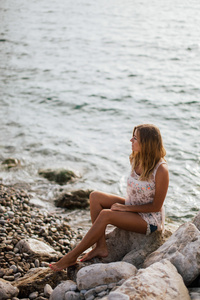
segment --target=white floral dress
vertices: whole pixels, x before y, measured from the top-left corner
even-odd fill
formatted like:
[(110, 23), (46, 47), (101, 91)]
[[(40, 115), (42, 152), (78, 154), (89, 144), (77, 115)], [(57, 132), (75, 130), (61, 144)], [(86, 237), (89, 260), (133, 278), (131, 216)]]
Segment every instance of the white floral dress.
[[(127, 180), (127, 196), (125, 201), (125, 205), (140, 205), (147, 204), (153, 202), (155, 195), (155, 178), (158, 167), (162, 164), (166, 164), (166, 162), (164, 161), (160, 161), (155, 167), (149, 181), (142, 181), (138, 178), (141, 177), (135, 173), (137, 172), (134, 171), (130, 174)], [(150, 232), (150, 225), (158, 226), (157, 227), (158, 230), (164, 230), (164, 217), (165, 219), (164, 211), (164, 207), (163, 205), (161, 209), (159, 212), (145, 213), (139, 213), (139, 214), (147, 223), (147, 236)]]

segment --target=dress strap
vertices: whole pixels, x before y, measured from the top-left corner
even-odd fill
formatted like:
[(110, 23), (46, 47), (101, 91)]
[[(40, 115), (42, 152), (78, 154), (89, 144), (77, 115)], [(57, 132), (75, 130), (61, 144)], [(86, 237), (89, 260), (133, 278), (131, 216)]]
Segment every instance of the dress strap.
[(159, 162), (158, 162), (154, 169), (153, 174), (155, 178), (156, 173), (158, 169), (161, 164), (167, 164), (166, 161), (161, 161)]

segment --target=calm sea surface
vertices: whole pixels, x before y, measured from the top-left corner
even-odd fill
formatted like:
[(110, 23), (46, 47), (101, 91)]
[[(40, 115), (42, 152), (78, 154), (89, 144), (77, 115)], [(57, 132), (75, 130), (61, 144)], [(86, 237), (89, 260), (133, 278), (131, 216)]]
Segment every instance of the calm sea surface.
[[(58, 185), (50, 183), (38, 175), (38, 170), (42, 168), (66, 168), (74, 171), (81, 177), (76, 183), (65, 185), (66, 190), (81, 189), (95, 189), (126, 196), (126, 179), (130, 169), (128, 156), (131, 152), (130, 140), (133, 127), (141, 123), (153, 123), (160, 128), (166, 149), (170, 173), (170, 184), (165, 206), (168, 220), (181, 223), (190, 220), (199, 211), (200, 189), (200, 15), (200, 1), (170, 0), (137, 1), (133, 0), (103, 0), (99, 1), (85, 0), (61, 0), (57, 2), (50, 0), (38, 0), (26, 1), (2, 0), (0, 4), (0, 162), (9, 157), (19, 158), (22, 165), (19, 169), (5, 170), (1, 164), (0, 175), (4, 184), (15, 184), (27, 188), (32, 194), (36, 202), (42, 204), (49, 209), (53, 209), (53, 198), (61, 191)], [(77, 219), (87, 222), (90, 214), (79, 211)]]

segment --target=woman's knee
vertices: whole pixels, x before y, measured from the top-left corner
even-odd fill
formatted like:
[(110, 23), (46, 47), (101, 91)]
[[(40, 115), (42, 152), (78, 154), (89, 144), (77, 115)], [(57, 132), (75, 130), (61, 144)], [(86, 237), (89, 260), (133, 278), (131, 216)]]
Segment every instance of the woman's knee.
[(108, 224), (111, 216), (112, 211), (109, 209), (102, 209), (100, 213), (99, 214), (99, 218), (102, 220), (106, 221)]
[(97, 203), (97, 201), (100, 201), (101, 192), (97, 191), (92, 191), (90, 194), (89, 198), (90, 202), (90, 204), (94, 202)]
[(90, 202), (91, 202), (97, 199), (97, 196), (98, 192), (96, 191), (92, 191), (89, 196), (89, 198)]

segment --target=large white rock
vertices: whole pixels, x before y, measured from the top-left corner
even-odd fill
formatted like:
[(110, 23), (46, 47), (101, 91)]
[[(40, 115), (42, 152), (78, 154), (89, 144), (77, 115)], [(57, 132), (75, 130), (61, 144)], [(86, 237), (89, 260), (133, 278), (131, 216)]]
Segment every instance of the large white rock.
[(70, 280), (68, 280), (66, 281), (61, 283), (55, 288), (51, 294), (51, 295), (49, 299), (50, 300), (64, 300), (65, 298), (65, 293), (69, 292), (67, 291), (72, 291), (76, 290), (76, 283)]
[(144, 267), (147, 267), (156, 262), (160, 261), (165, 258), (169, 260), (177, 269), (183, 278), (186, 285), (189, 285), (199, 275), (200, 271), (200, 232), (193, 223), (187, 223), (180, 226), (174, 234), (158, 249), (148, 256), (144, 263)]
[(134, 266), (128, 263), (124, 262), (114, 262), (116, 263), (102, 264), (104, 263), (95, 264), (85, 267), (79, 270), (77, 274), (77, 285), (79, 290), (88, 289), (101, 285), (118, 282), (122, 279), (126, 279), (136, 274), (137, 270), (138, 269)]
[(0, 299), (3, 300), (9, 299), (13, 297), (16, 297), (18, 295), (19, 291), (20, 290), (16, 287), (14, 287), (10, 284), (11, 283), (2, 279), (0, 279)]
[(117, 228), (116, 227), (113, 231), (108, 234), (106, 240), (109, 252), (109, 255), (105, 258), (101, 259), (102, 262), (106, 263), (123, 260), (127, 262), (132, 264), (138, 268), (142, 267), (144, 261), (147, 256), (158, 248), (171, 236), (172, 232), (171, 230), (165, 230), (165, 233), (163, 234), (160, 232), (155, 232), (148, 236), (141, 234), (124, 230)]
[(45, 243), (39, 240), (31, 238), (27, 238), (29, 239), (24, 239), (19, 241), (16, 246), (16, 248), (18, 248), (20, 252), (20, 253), (24, 253), (24, 252), (31, 255), (32, 256), (40, 258), (41, 260), (44, 259), (48, 259), (50, 260), (62, 256), (61, 253), (57, 252), (51, 247)]
[[(191, 300), (187, 289), (185, 286), (181, 276), (178, 273), (175, 267), (167, 260), (163, 260), (163, 261), (156, 263), (145, 269), (140, 269), (136, 275), (131, 277), (127, 280), (118, 288), (112, 293), (112, 292), (106, 297), (102, 299), (113, 300), (112, 294), (120, 293), (128, 296), (130, 300), (134, 299), (141, 300)], [(126, 299), (119, 296), (119, 300)]]

